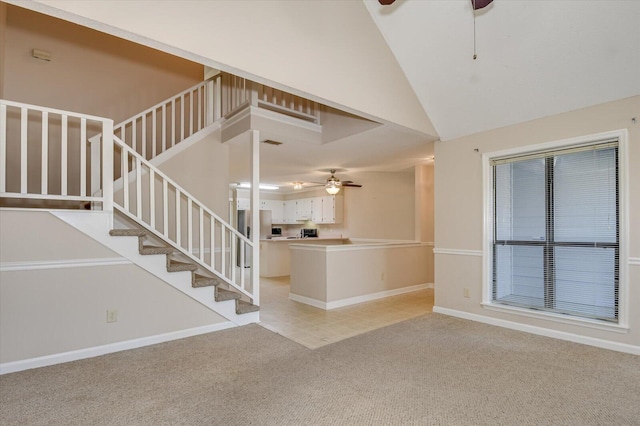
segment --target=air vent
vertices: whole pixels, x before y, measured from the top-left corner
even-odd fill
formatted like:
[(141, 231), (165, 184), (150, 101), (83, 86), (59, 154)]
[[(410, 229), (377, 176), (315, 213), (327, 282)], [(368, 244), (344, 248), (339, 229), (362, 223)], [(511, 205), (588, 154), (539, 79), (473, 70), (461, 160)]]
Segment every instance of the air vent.
[(265, 140), (263, 143), (276, 146), (281, 145), (284, 143), (278, 141), (272, 140)]

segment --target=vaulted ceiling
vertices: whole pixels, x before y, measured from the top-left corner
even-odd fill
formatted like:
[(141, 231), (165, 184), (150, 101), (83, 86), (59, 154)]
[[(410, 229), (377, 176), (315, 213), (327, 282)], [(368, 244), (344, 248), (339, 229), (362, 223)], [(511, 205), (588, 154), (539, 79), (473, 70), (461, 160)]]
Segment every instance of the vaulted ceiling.
[(296, 3), (288, 0), (176, 1), (151, 2), (132, 0), (125, 2), (89, 0), (6, 0), (13, 3), (47, 13), (304, 96), (382, 124), (364, 132), (317, 146), (291, 144), (283, 150), (264, 150), (262, 180), (283, 184), (295, 180), (320, 180), (329, 168), (343, 169), (342, 178), (357, 180), (358, 171), (399, 171), (426, 159), (433, 151), (432, 140), (446, 140), (640, 94), (640, 0), (495, 0), (490, 6), (475, 12), (476, 60), (474, 60), (474, 13), (469, 0), (396, 0), (392, 6), (381, 6), (377, 0), (349, 1), (310, 0)]
[(441, 139), (445, 140), (640, 94), (640, 1), (566, 0), (543, 1), (535, 0), (496, 0), (487, 7), (475, 12), (475, 24), (477, 59), (473, 60), (474, 14), (470, 0), (441, 1), (396, 0), (392, 6), (382, 6), (374, 0), (364, 2), (399, 63)]

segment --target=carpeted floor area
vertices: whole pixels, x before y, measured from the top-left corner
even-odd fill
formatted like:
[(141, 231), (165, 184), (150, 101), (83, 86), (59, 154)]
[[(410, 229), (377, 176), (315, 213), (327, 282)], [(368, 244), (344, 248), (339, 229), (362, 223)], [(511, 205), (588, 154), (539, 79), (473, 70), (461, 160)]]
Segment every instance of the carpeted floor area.
[(248, 326), (61, 365), (0, 376), (0, 424), (5, 425), (582, 425), (640, 425), (640, 357), (570, 343), (435, 314), (430, 314), (312, 350), (256, 325)]

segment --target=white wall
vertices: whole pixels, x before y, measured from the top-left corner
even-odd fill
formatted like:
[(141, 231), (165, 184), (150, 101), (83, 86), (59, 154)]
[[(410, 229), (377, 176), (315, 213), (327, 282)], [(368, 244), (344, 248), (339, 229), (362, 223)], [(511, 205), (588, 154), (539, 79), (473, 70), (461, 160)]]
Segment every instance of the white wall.
[[(47, 212), (0, 210), (0, 324), (0, 364), (105, 345), (198, 327), (224, 323), (225, 319), (135, 265), (126, 263), (109, 265), (109, 261), (118, 263), (119, 256)], [(118, 311), (118, 322), (106, 323), (107, 312), (110, 308)], [(94, 265), (82, 265), (90, 260)]]
[(167, 1), (151, 3), (144, 1), (113, 2), (108, 1), (39, 0), (21, 4), (117, 34), (143, 44), (154, 45), (219, 69), (251, 78), (279, 88), (292, 88), (296, 94), (310, 94), (314, 99), (333, 106), (344, 106), (351, 112), (362, 112), (373, 118), (378, 117), (435, 136), (435, 131), (406, 78), (363, 3), (359, 1), (332, 2), (328, 1), (201, 1), (189, 2)]
[[(501, 320), (584, 337), (622, 344), (640, 346), (640, 310), (636, 301), (640, 298), (640, 123), (632, 123), (632, 117), (638, 117), (640, 110), (640, 96), (544, 118), (445, 142), (436, 143), (435, 158), (435, 239), (436, 249), (450, 249), (453, 253), (435, 253), (435, 307), (449, 309), (489, 320)], [(628, 332), (618, 333), (491, 311), (481, 308), (483, 228), (483, 199), (482, 154), (516, 147), (520, 147), (620, 129), (629, 129), (629, 176), (628, 183), (629, 205), (629, 254), (628, 275), (630, 311)], [(470, 298), (463, 297), (463, 288), (470, 288)]]

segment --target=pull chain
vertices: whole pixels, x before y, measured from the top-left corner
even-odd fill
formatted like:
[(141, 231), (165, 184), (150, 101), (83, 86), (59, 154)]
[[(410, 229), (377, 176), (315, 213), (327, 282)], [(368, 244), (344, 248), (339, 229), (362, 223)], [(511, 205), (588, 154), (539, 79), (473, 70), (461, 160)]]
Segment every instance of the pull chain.
[(473, 50), (474, 54), (473, 55), (473, 60), (477, 60), (476, 47), (476, 0), (473, 0)]

